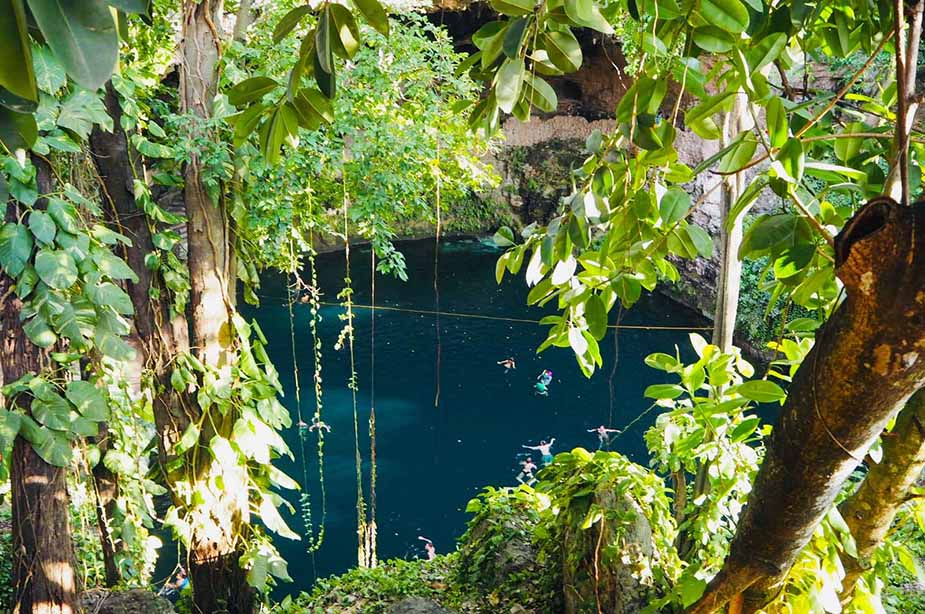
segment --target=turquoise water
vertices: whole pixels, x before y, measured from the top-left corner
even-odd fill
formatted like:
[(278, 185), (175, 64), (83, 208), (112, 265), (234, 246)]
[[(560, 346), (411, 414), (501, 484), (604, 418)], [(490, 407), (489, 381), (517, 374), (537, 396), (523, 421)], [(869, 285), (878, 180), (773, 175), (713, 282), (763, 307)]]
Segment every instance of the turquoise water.
[[(440, 316), (439, 357), (434, 314), (379, 310), (375, 313), (375, 398), (371, 397), (372, 315), (368, 309), (356, 309), (356, 351), (358, 404), (365, 477), (369, 475), (369, 439), (366, 427), (371, 404), (376, 403), (379, 558), (424, 556), (420, 534), (433, 540), (439, 553), (451, 551), (465, 527), (467, 501), (487, 485), (514, 485), (524, 444), (534, 445), (540, 440), (555, 437), (554, 454), (578, 446), (597, 448), (597, 437), (585, 431), (601, 424), (621, 428), (650, 406), (642, 394), (647, 385), (666, 381), (663, 374), (643, 365), (643, 357), (654, 351), (674, 353), (676, 344), (686, 360), (692, 357), (686, 331), (620, 330), (617, 368), (610, 383), (615, 351), (612, 331), (602, 344), (605, 367), (589, 380), (582, 375), (569, 349), (552, 348), (537, 357), (534, 349), (544, 340), (546, 328), (532, 323)], [(310, 558), (302, 542), (277, 539), (278, 547), (288, 561), (294, 584), (279, 587), (285, 593), (309, 589), (315, 578), (342, 572), (356, 564), (356, 487), (352, 399), (346, 384), (350, 373), (348, 352), (333, 349), (341, 325), (339, 306), (322, 308), (323, 418), (333, 428), (326, 437), (324, 465), (327, 497), (326, 537), (320, 549)], [(537, 320), (546, 312), (526, 306), (527, 289), (521, 277), (495, 284), (493, 267), (500, 251), (476, 240), (441, 244), (438, 283), (441, 311)], [(426, 311), (435, 309), (433, 240), (401, 243), (410, 281), (376, 275), (376, 305)], [(260, 308), (245, 308), (245, 316), (256, 318), (268, 338), (272, 357), (286, 389), (285, 404), (296, 414), (288, 309), (283, 278), (265, 278)], [(704, 326), (701, 317), (659, 295), (647, 295), (623, 316), (623, 324)], [(305, 422), (314, 412), (313, 367), (308, 305), (295, 305), (296, 346)], [(337, 302), (344, 278), (344, 253), (319, 255), (317, 265), (323, 301)], [(356, 304), (370, 304), (370, 254), (368, 248), (353, 248), (351, 262)], [(642, 434), (655, 417), (653, 412), (613, 442), (612, 448), (645, 465), (647, 461)], [(315, 436), (310, 434), (305, 445), (313, 517), (317, 523), (321, 515)], [(554, 371), (548, 397), (534, 396), (532, 386), (542, 369)], [(303, 466), (285, 460), (281, 468), (303, 482)], [(285, 435), (300, 462), (298, 429), (294, 427)], [(517, 368), (507, 373), (497, 362), (510, 356), (516, 358)], [(293, 529), (304, 532), (299, 515), (289, 518)], [(438, 367), (440, 395), (435, 407)], [(289, 498), (298, 509), (298, 495)]]

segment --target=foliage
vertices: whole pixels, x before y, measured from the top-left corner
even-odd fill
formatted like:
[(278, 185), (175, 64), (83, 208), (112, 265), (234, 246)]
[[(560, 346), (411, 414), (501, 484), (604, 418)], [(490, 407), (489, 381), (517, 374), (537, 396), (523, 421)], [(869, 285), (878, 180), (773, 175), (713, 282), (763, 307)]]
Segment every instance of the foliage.
[(11, 509), (8, 503), (2, 503), (0, 507), (0, 612), (6, 612), (11, 611), (14, 591), (14, 585), (12, 579), (12, 551), (13, 543)]
[(786, 395), (778, 385), (766, 380), (746, 380), (754, 375), (753, 367), (744, 359), (737, 347), (730, 353), (724, 353), (693, 332), (689, 338), (700, 360), (687, 366), (676, 357), (661, 353), (651, 354), (646, 359), (647, 365), (678, 377), (679, 384), (656, 384), (648, 387), (644, 394), (669, 411), (659, 414), (654, 426), (646, 432), (645, 439), (656, 471), (674, 478), (676, 488), (688, 490), (683, 475), (694, 475), (696, 480), (688, 492), (676, 493), (675, 505), (683, 522), (679, 528), (685, 539), (680, 542), (682, 555), (702, 576), (716, 571), (721, 565), (760, 460), (760, 449), (754, 447), (761, 439), (758, 416), (747, 413), (756, 403), (781, 401)]
[[(432, 25), (422, 16), (411, 14), (392, 24), (389, 42), (373, 29), (363, 34), (368, 43), (359, 47), (353, 62), (342, 70), (340, 94), (331, 104), (319, 99), (326, 119), (313, 129), (301, 129), (291, 139), (286, 156), (277, 160), (262, 155), (255, 140), (240, 132), (248, 111), (232, 116), (243, 182), (243, 200), (249, 204), (240, 222), (248, 237), (247, 252), (260, 267), (291, 268), (289, 244), (293, 239), (302, 252), (308, 248), (311, 232), (339, 235), (337, 219), (331, 214), (348, 198), (352, 231), (374, 243), (381, 271), (405, 275), (403, 260), (391, 245), (391, 239), (411, 228), (436, 222), (435, 192), (439, 189), (444, 219), (464, 212), (463, 224), (475, 223), (466, 211), (473, 199), (472, 192), (491, 184), (493, 177), (478, 158), (492, 143), (470, 137), (464, 119), (454, 108), (474, 94), (476, 87), (467, 75), (453, 76), (460, 61), (445, 30)], [(227, 74), (238, 79), (259, 69), (265, 76), (279, 79), (296, 50), (292, 40), (270, 44), (269, 28), (277, 22), (278, 12), (267, 12), (255, 26), (255, 45), (235, 49)], [(268, 96), (282, 96), (282, 85), (275, 85)], [(232, 89), (229, 100), (238, 102)]]
[(288, 599), (273, 609), (274, 614), (312, 614), (330, 611), (337, 611), (341, 608), (354, 607), (370, 614), (381, 614), (392, 602), (408, 597), (437, 598), (446, 587), (445, 582), (451, 575), (450, 570), (456, 562), (456, 554), (440, 556), (431, 561), (393, 559), (385, 562), (377, 568), (355, 568), (341, 576), (318, 580), (310, 595), (305, 593), (294, 599)]

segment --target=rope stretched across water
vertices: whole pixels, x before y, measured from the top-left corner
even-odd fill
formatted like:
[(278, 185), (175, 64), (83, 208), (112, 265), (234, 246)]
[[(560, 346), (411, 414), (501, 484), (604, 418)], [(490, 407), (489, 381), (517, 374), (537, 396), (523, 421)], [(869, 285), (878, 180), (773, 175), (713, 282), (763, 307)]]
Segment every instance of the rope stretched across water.
[[(397, 312), (424, 315), (435, 315), (453, 317), (532, 324), (541, 324), (540, 320), (460, 312), (417, 309), (378, 305), (377, 306), (353, 303), (353, 309), (360, 309)], [(711, 326), (669, 325), (634, 325), (633, 324), (608, 324), (609, 329), (657, 330), (676, 331), (687, 331), (712, 330)], [(323, 306), (344, 307), (340, 303), (322, 301), (318, 303)]]

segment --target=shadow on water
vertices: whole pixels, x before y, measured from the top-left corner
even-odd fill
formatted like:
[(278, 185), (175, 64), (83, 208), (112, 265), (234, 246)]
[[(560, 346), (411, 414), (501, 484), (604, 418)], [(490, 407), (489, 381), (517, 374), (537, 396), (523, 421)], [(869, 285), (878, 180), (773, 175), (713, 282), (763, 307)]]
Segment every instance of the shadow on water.
[[(537, 357), (534, 349), (545, 339), (545, 327), (527, 323), (455, 317), (446, 311), (536, 320), (546, 314), (526, 305), (527, 289), (521, 277), (495, 285), (494, 266), (499, 250), (478, 241), (460, 241), (441, 245), (439, 285), (441, 306), (441, 391), (439, 407), (434, 407), (436, 363), (435, 319), (434, 315), (380, 310), (375, 313), (375, 402), (377, 421), (379, 558), (422, 554), (420, 534), (434, 540), (438, 552), (451, 551), (466, 522), (465, 504), (486, 485), (514, 485), (520, 446), (555, 436), (554, 452), (581, 446), (596, 449), (597, 438), (585, 430), (604, 424), (621, 428), (649, 406), (642, 393), (647, 385), (665, 381), (664, 375), (643, 365), (643, 358), (654, 350), (673, 353), (676, 344), (686, 360), (693, 358), (685, 331), (621, 330), (612, 412), (607, 378), (614, 359), (613, 332), (601, 343), (606, 367), (589, 380), (583, 376), (569, 350), (552, 348)], [(302, 542), (277, 539), (295, 584), (278, 587), (284, 593), (310, 589), (315, 578), (345, 571), (356, 563), (354, 432), (347, 352), (332, 349), (341, 326), (340, 307), (323, 307), (320, 328), (323, 343), (324, 421), (333, 427), (325, 442), (327, 521), (325, 542), (311, 561)], [(260, 308), (242, 307), (247, 318), (256, 318), (268, 338), (270, 356), (280, 372), (286, 390), (285, 405), (296, 415), (285, 279), (268, 275), (263, 282)], [(378, 275), (376, 305), (428, 310), (434, 309), (432, 240), (400, 244), (407, 261), (409, 283)], [(358, 308), (356, 320), (356, 357), (359, 387), (358, 406), (365, 476), (369, 475), (368, 417), (370, 408), (371, 311)], [(700, 316), (658, 295), (648, 295), (624, 315), (623, 324), (704, 326)], [(309, 423), (314, 409), (309, 305), (295, 305), (297, 353), (302, 394), (301, 416)], [(317, 265), (323, 301), (336, 302), (344, 278), (344, 253), (319, 255)], [(368, 248), (354, 248), (351, 263), (356, 304), (370, 303), (370, 254)], [(638, 463), (647, 463), (642, 434), (654, 418), (654, 412), (615, 442), (613, 447)], [(321, 517), (314, 434), (306, 442), (307, 472), (315, 522)], [(297, 455), (296, 463), (285, 461), (280, 466), (301, 482), (303, 478), (296, 425), (284, 435)], [(542, 368), (555, 372), (548, 397), (534, 396), (531, 385)], [(287, 518), (296, 532), (303, 532), (297, 494), (288, 495), (298, 514)], [(496, 362), (513, 355), (518, 368), (507, 373)]]

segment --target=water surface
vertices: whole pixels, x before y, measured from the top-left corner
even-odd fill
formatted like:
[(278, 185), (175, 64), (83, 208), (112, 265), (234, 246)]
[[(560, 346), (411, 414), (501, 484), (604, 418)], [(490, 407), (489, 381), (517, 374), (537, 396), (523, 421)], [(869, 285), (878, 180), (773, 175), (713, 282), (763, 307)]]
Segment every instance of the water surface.
[[(438, 285), (441, 312), (438, 343), (436, 316), (413, 310), (435, 310), (433, 240), (399, 244), (407, 260), (409, 282), (376, 275), (376, 305), (410, 311), (376, 310), (374, 321), (370, 309), (357, 308), (355, 356), (359, 387), (357, 401), (365, 479), (369, 476), (368, 416), (373, 402), (376, 410), (377, 495), (380, 559), (423, 555), (420, 534), (434, 540), (438, 552), (451, 551), (465, 527), (467, 501), (487, 485), (514, 485), (522, 446), (555, 437), (554, 453), (578, 446), (597, 448), (597, 437), (585, 431), (600, 424), (622, 428), (650, 405), (642, 394), (647, 385), (666, 381), (664, 374), (644, 366), (643, 357), (654, 351), (673, 353), (676, 344), (688, 361), (692, 356), (686, 332), (621, 329), (617, 365), (610, 385), (615, 352), (613, 331), (601, 344), (605, 367), (589, 380), (582, 375), (569, 349), (552, 348), (537, 357), (534, 350), (545, 338), (546, 327), (513, 319), (539, 320), (546, 312), (526, 305), (527, 289), (521, 277), (495, 284), (494, 265), (500, 251), (479, 241), (456, 241), (440, 245)], [(309, 589), (315, 578), (341, 572), (356, 564), (356, 483), (352, 395), (346, 385), (350, 374), (349, 353), (333, 349), (342, 325), (338, 306), (325, 306), (321, 312), (324, 393), (323, 418), (333, 429), (326, 437), (324, 466), (327, 498), (326, 537), (320, 550), (309, 558), (302, 541), (276, 540), (296, 584), (279, 587), (283, 593)], [(244, 308), (247, 318), (255, 317), (269, 340), (269, 352), (286, 390), (285, 403), (296, 416), (289, 319), (284, 278), (265, 278), (260, 308)], [(659, 295), (647, 295), (622, 318), (625, 325), (705, 326), (700, 316)], [(314, 410), (312, 343), (307, 305), (295, 305), (296, 350), (302, 395), (301, 414), (308, 423)], [(295, 425), (285, 436), (298, 457), (295, 464), (284, 461), (281, 467), (301, 482), (307, 474), (315, 522), (322, 516), (314, 434), (307, 439), (305, 473), (302, 468), (298, 432)], [(334, 302), (344, 283), (344, 253), (319, 255), (316, 265), (324, 301)], [(351, 263), (355, 303), (370, 305), (370, 250), (353, 248)], [(613, 443), (614, 448), (640, 464), (648, 462), (641, 434), (654, 420), (654, 411)], [(531, 384), (543, 368), (555, 373), (548, 397), (534, 396)], [(508, 372), (496, 362), (514, 356), (518, 368)], [(289, 518), (295, 531), (304, 532), (299, 515)], [(451, 314), (478, 314), (501, 319), (478, 319)], [(370, 370), (374, 351), (375, 373)], [(290, 497), (298, 509), (298, 496)]]

